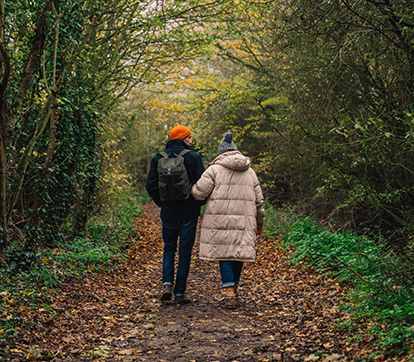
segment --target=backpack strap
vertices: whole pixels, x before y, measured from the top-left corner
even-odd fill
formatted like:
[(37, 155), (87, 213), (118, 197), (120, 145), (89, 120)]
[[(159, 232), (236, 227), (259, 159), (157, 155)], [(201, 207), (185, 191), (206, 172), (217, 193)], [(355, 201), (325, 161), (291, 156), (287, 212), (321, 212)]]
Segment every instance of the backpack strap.
[(192, 151), (193, 150), (188, 149), (184, 149), (184, 150), (180, 152), (177, 156), (177, 157), (179, 156), (183, 156), (188, 153)]
[(180, 156), (184, 156), (186, 154), (190, 152), (191, 152), (193, 151), (189, 149), (185, 149), (178, 154), (178, 155), (174, 153), (167, 154), (165, 151), (159, 152), (157, 153), (160, 155), (165, 158), (170, 158), (168, 157), (172, 154), (176, 156), (176, 157)]
[(162, 151), (163, 152), (159, 152), (158, 154), (165, 158), (168, 158), (169, 156), (166, 152)]

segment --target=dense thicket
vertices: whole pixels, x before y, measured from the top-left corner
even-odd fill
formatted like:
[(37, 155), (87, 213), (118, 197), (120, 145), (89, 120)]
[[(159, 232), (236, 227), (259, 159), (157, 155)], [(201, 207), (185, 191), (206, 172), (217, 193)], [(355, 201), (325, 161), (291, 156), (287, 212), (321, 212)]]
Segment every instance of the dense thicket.
[(203, 32), (194, 33), (190, 24), (203, 19), (202, 13), (211, 14), (211, 5), (198, 1), (183, 2), (179, 8), (173, 4), (149, 0), (132, 2), (119, 0), (104, 2), (77, 0), (8, 1), (0, 0), (0, 236), (0, 250), (15, 241), (29, 248), (39, 245), (53, 246), (67, 237), (82, 231), (93, 204), (100, 181), (102, 130), (111, 126), (111, 113), (118, 101), (134, 86), (148, 82), (155, 77), (160, 77), (169, 64), (184, 58), (197, 51), (196, 45), (203, 41)]
[(412, 236), (414, 211), (413, 124), (414, 24), (412, 0), (387, 1), (318, 1), (296, 0), (271, 2), (235, 0), (170, 2), (146, 0), (130, 3), (119, 0), (104, 4), (81, 0), (62, 1), (48, 0), (33, 2), (0, 0), (0, 47), (1, 71), (0, 100), (0, 189), (2, 249), (13, 239), (28, 245), (39, 243), (52, 244), (82, 230), (100, 187), (100, 200), (104, 202), (111, 190), (123, 184), (143, 184), (152, 153), (163, 147), (169, 126), (181, 122), (193, 127), (196, 148), (208, 162), (214, 155), (223, 131), (232, 130), (239, 148), (252, 158), (268, 198), (276, 206), (292, 203), (300, 210), (360, 230), (374, 227), (392, 234), (394, 244), (404, 246)]
[[(390, 230), (398, 229), (412, 235), (414, 197), (413, 190), (413, 130), (414, 22), (412, 1), (381, 2), (367, 1), (326, 1), (317, 2), (295, 1), (289, 13), (274, 8), (260, 24), (262, 35), (257, 43), (261, 53), (267, 52), (271, 57), (253, 63), (257, 76), (254, 83), (263, 90), (258, 102), (266, 104), (268, 124), (279, 129), (285, 137), (277, 136), (275, 152), (268, 175), (274, 180), (279, 173), (285, 180), (284, 189), (296, 200), (311, 196), (320, 215), (334, 215), (358, 228), (375, 226)], [(271, 100), (281, 96), (289, 101), (281, 110), (280, 103)], [(273, 188), (274, 199), (280, 199), (278, 188)], [(254, 26), (245, 30), (253, 33)]]
[(244, 151), (253, 157), (268, 198), (277, 206), (292, 202), (301, 210), (358, 230), (387, 233), (395, 245), (403, 246), (413, 237), (414, 197), (413, 117), (414, 36), (414, 3), (410, 1), (317, 1), (295, 0), (273, 2), (235, 1), (231, 17), (221, 17), (222, 23), (214, 29), (217, 39), (206, 69), (200, 69), (200, 62), (191, 64), (192, 71), (187, 73), (186, 87), (195, 93), (189, 103), (189, 122), (198, 130), (200, 144), (210, 157), (214, 154), (217, 140), (224, 130), (231, 129), (236, 133), (236, 140)]

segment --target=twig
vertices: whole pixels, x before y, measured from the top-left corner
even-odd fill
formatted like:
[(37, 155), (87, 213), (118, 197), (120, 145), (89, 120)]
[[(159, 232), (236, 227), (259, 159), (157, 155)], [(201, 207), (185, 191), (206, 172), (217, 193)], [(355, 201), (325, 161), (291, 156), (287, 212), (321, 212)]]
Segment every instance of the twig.
[(336, 256), (334, 257), (341, 263), (347, 267), (348, 269), (349, 270), (357, 276), (362, 280), (367, 283), (372, 285), (372, 282), (369, 281), (362, 276), (354, 270), (346, 263), (340, 259)]

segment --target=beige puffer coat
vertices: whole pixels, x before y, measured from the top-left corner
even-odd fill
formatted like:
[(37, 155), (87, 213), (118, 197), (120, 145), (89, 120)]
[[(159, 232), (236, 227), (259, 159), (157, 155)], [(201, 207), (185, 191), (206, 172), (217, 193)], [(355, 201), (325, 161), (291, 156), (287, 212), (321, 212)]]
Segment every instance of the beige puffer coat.
[(204, 172), (199, 180), (192, 188), (193, 197), (198, 200), (207, 199), (206, 207), (201, 227), (200, 246), (200, 259), (218, 261), (222, 260), (255, 261), (256, 256), (255, 252), (257, 223), (262, 223), (264, 219), (263, 195), (256, 173), (250, 168), (251, 159), (236, 151), (223, 153), (213, 160), (208, 169)]

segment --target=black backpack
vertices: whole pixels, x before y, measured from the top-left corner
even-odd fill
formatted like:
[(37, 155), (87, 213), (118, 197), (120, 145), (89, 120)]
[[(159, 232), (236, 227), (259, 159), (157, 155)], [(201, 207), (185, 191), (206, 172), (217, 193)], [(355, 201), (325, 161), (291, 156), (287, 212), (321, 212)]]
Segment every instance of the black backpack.
[(168, 154), (165, 152), (160, 152), (161, 157), (158, 162), (158, 184), (160, 196), (162, 202), (183, 200), (188, 199), (191, 193), (191, 187), (188, 175), (184, 163), (184, 155), (192, 150), (186, 149), (177, 154), (173, 153)]

